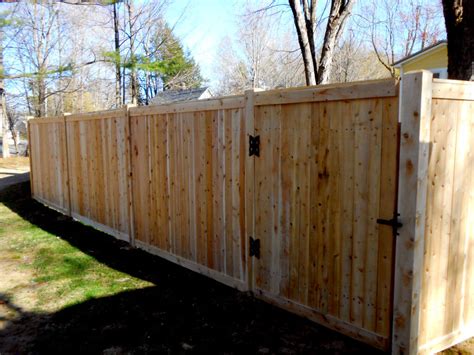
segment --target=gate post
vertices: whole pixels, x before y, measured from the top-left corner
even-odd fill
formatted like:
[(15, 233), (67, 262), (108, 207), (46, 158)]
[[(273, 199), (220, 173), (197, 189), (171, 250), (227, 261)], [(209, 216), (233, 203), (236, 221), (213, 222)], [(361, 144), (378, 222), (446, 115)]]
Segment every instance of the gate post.
[(418, 344), (420, 305), (421, 277), (423, 270), (423, 262), (425, 227), (425, 212), (428, 182), (428, 172), (430, 145), (430, 133), (432, 94), (432, 73), (428, 71), (419, 71), (405, 74), (401, 80), (400, 109), (400, 119), (401, 125), (398, 205), (400, 216), (403, 226), (396, 241), (394, 283), (392, 343), (392, 354), (418, 354)]
[[(245, 153), (245, 235), (245, 264), (246, 268), (245, 272), (247, 280), (246, 279), (248, 291), (253, 291), (253, 258), (249, 258), (249, 237), (255, 237), (255, 220), (254, 216), (255, 200), (254, 187), (255, 179), (255, 159), (248, 154), (246, 148)], [(255, 89), (245, 90), (245, 133), (245, 141), (247, 146), (249, 143), (249, 139), (255, 135), (254, 114), (254, 97)]]
[(132, 159), (134, 159), (133, 149), (132, 144), (132, 126), (130, 113), (130, 109), (137, 106), (134, 104), (127, 104), (123, 106), (124, 114), (126, 121), (125, 127), (126, 137), (127, 150), (128, 156), (126, 157), (128, 173), (127, 176), (127, 200), (129, 208), (129, 224), (128, 228), (129, 236), (129, 242), (132, 247), (135, 247), (135, 214), (134, 207), (133, 188)]

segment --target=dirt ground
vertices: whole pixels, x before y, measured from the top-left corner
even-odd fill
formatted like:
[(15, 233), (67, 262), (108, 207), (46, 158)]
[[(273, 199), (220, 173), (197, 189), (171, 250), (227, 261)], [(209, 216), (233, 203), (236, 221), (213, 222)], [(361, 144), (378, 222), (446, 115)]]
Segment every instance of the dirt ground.
[[(18, 215), (34, 229), (48, 232), (43, 238), (65, 242), (80, 253), (123, 275), (114, 281), (120, 283), (124, 275), (142, 281), (147, 285), (102, 297), (93, 297), (66, 307), (58, 306), (62, 296), (39, 301), (41, 289), (48, 288), (48, 282), (38, 282), (40, 276), (47, 271), (48, 264), (32, 270), (24, 266), (35, 262), (30, 254), (16, 255), (8, 248), (8, 226), (0, 224), (0, 354), (53, 354), (81, 353), (114, 354), (159, 353), (283, 354), (381, 354), (377, 350), (306, 320), (257, 300), (252, 297), (144, 252), (130, 248), (124, 243), (63, 216), (30, 199), (28, 182), (7, 189), (8, 194), (0, 193), (0, 201), (10, 212), (13, 218)], [(455, 348), (452, 353), (470, 353)], [(17, 227), (33, 232), (21, 223)], [(64, 298), (70, 297), (65, 291)]]

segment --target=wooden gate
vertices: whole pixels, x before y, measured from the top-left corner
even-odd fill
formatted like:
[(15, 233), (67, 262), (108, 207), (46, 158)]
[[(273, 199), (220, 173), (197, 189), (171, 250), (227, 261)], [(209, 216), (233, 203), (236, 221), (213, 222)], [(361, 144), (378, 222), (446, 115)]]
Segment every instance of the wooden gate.
[(328, 96), (327, 89), (319, 103), (314, 95), (305, 101), (279, 95), (281, 104), (269, 104), (268, 93), (256, 94), (254, 116), (255, 134), (260, 136), (260, 156), (254, 159), (255, 183), (254, 239), (260, 239), (260, 256), (251, 260), (253, 289), (258, 296), (333, 328), (386, 349), (390, 340), (392, 298), (394, 238), (391, 227), (378, 224), (377, 219), (392, 219), (396, 207), (398, 112), (398, 97), (366, 98), (347, 99), (348, 92), (337, 99), (336, 93)]

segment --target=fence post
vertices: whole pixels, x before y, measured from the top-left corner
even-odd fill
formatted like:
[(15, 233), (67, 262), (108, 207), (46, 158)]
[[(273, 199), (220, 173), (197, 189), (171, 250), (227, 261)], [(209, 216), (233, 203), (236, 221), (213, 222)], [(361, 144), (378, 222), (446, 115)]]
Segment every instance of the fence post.
[(33, 199), (34, 195), (34, 190), (33, 169), (33, 162), (31, 146), (31, 126), (29, 122), (29, 120), (35, 118), (32, 116), (26, 116), (27, 128), (27, 145), (26, 154), (29, 158), (30, 174), (30, 186), (31, 196)]
[(245, 117), (246, 145), (247, 149), (245, 152), (246, 159), (245, 174), (245, 221), (246, 219), (245, 226), (246, 231), (245, 238), (245, 249), (246, 271), (247, 284), (248, 290), (252, 291), (254, 286), (253, 283), (253, 259), (249, 257), (249, 237), (255, 237), (254, 213), (255, 203), (254, 185), (255, 181), (254, 177), (255, 159), (247, 154), (249, 141), (249, 137), (255, 135), (254, 116), (254, 97), (255, 89), (245, 90)]
[(69, 153), (68, 138), (67, 123), (66, 116), (70, 116), (72, 114), (70, 113), (64, 113), (63, 115), (65, 144), (66, 164), (66, 170), (67, 174), (66, 178), (66, 182), (68, 197), (67, 196), (68, 201), (67, 208), (67, 215), (71, 217), (71, 187), (70, 178), (71, 174), (69, 160)]
[(396, 242), (394, 281), (394, 294), (392, 348), (392, 354), (416, 354), (418, 350), (418, 341), (420, 306), (421, 274), (423, 270), (423, 261), (425, 226), (425, 216), (430, 143), (430, 131), (432, 96), (432, 73), (425, 71), (418, 71), (404, 75), (401, 81), (401, 91), (400, 120), (401, 124), (398, 205), (401, 220), (403, 224)]
[(129, 208), (129, 242), (132, 247), (135, 247), (135, 242), (134, 219), (134, 210), (133, 187), (132, 162), (133, 157), (132, 142), (131, 136), (132, 132), (132, 127), (130, 113), (130, 109), (137, 106), (133, 104), (128, 104), (124, 106), (124, 112), (126, 120), (126, 136), (128, 155), (127, 159), (128, 161), (127, 167), (128, 171), (127, 182), (127, 196)]

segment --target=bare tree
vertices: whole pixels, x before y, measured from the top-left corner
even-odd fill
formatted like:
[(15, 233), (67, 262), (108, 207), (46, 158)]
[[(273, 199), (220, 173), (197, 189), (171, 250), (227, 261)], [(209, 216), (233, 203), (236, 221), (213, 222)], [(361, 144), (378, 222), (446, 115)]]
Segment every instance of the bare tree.
[(310, 85), (323, 84), (328, 82), (335, 49), (339, 38), (341, 37), (345, 23), (351, 14), (351, 10), (356, 0), (331, 0), (327, 22), (323, 41), (320, 52), (318, 56), (315, 40), (315, 32), (317, 28), (317, 0), (288, 0), (292, 13), (305, 70), (306, 85)]
[(407, 56), (432, 44), (444, 36), (444, 28), (440, 25), (442, 14), (440, 3), (423, 0), (370, 0), (361, 10), (358, 16), (358, 27), (365, 33), (379, 61), (394, 78), (398, 73), (392, 65), (397, 59)]
[(443, 8), (447, 32), (448, 46), (448, 76), (450, 79), (469, 80), (474, 80), (474, 1), (450, 0), (443, 0)]
[(293, 49), (295, 39), (290, 32), (279, 27), (279, 18), (273, 18), (267, 11), (258, 11), (259, 6), (254, 4), (253, 6), (247, 6), (239, 17), (238, 30), (235, 43), (228, 37), (224, 38), (220, 45), (216, 66), (218, 73), (219, 81), (218, 94), (236, 94), (251, 88), (268, 88), (297, 86), (304, 85), (304, 70), (298, 48)]
[(388, 74), (384, 67), (377, 59), (376, 55), (373, 50), (366, 45), (363, 38), (356, 33), (356, 31), (349, 29), (343, 39), (340, 40), (340, 44), (336, 47), (330, 78), (330, 82), (348, 82), (381, 78), (386, 77)]

